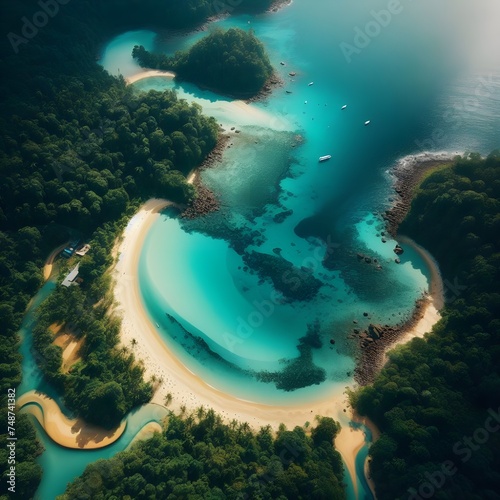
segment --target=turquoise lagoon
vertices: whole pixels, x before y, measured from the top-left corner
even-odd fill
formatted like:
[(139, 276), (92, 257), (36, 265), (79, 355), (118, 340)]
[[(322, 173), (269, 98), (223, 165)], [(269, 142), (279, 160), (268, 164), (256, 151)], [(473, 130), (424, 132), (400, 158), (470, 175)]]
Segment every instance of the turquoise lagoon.
[[(228, 98), (164, 78), (150, 78), (133, 84), (137, 91), (175, 89), (181, 97), (198, 103), (227, 128), (237, 126), (241, 133), (231, 136), (232, 145), (216, 168), (203, 172), (203, 181), (221, 198), (221, 211), (193, 222), (183, 221), (167, 210), (151, 228), (141, 253), (138, 276), (144, 305), (152, 321), (159, 323), (165, 341), (184, 363), (213, 386), (239, 397), (265, 403), (292, 403), (322, 398), (352, 382), (357, 348), (347, 336), (355, 318), (363, 328), (369, 321), (394, 324), (409, 315), (415, 301), (427, 287), (429, 272), (417, 255), (407, 249), (399, 266), (394, 263), (393, 240), (382, 244), (380, 212), (386, 209), (392, 195), (390, 170), (402, 157), (429, 152), (477, 151), (486, 154), (500, 145), (500, 41), (496, 24), (500, 8), (495, 0), (400, 1), (401, 10), (384, 26), (367, 26), (389, 3), (383, 0), (353, 2), (296, 0), (288, 7), (274, 14), (231, 17), (208, 26), (251, 28), (264, 43), (285, 84), (264, 102), (252, 105), (268, 114), (269, 120), (255, 120), (233, 109)], [(64, 450), (40, 432), (46, 451), (41, 458), (45, 474), (37, 496), (45, 500), (63, 492), (66, 483), (82, 472), (86, 464), (124, 449), (144, 423), (162, 419), (157, 408), (148, 405), (129, 417), (127, 432), (117, 443), (101, 451)], [(324, 284), (315, 298), (304, 302), (275, 300), (272, 285), (245, 267), (241, 254), (253, 250), (274, 255), (276, 250), (294, 266), (306, 268)], [(130, 55), (134, 44), (168, 52), (187, 48), (204, 33), (179, 36), (145, 30), (124, 33), (104, 46), (101, 63), (111, 74), (129, 76), (141, 71)], [(282, 371), (298, 354), (299, 339), (318, 321), (323, 344), (302, 367), (305, 374), (312, 365), (324, 370), (325, 381), (288, 392), (258, 380), (257, 373)], [(23, 326), (23, 382), (18, 394), (35, 389), (51, 394), (34, 365), (30, 350), (30, 325), (33, 319), (29, 312)], [(371, 498), (361, 470), (368, 450), (365, 446), (356, 459), (359, 498)], [(377, 259), (383, 270), (357, 262), (357, 251)], [(370, 32), (361, 49), (352, 44), (358, 31)], [(348, 61), (340, 46), (345, 41), (357, 48)], [(326, 251), (331, 252), (330, 269), (321, 264)], [(318, 164), (318, 156), (332, 154), (330, 162)], [(346, 476), (349, 498), (354, 498), (352, 481)], [(49, 293), (53, 285), (47, 284), (38, 299)], [(282, 222), (276, 222), (275, 215), (289, 213)], [(61, 463), (72, 464), (62, 475)], [(209, 349), (203, 348), (197, 338), (204, 340)], [(290, 71), (298, 72), (295, 78), (288, 77)]]
[[(496, 3), (487, 0), (473, 7), (465, 2), (447, 3), (447, 10), (430, 2), (401, 2), (401, 9), (386, 26), (367, 27), (388, 4), (381, 1), (349, 7), (342, 3), (323, 0), (313, 4), (298, 1), (275, 14), (233, 17), (211, 24), (208, 29), (236, 27), (253, 30), (264, 43), (285, 84), (262, 103), (251, 105), (268, 114), (268, 120), (254, 120), (227, 105), (231, 100), (187, 83), (159, 77), (145, 79), (133, 85), (138, 91), (175, 89), (180, 97), (197, 103), (227, 129), (235, 125), (242, 133), (232, 136), (220, 166), (203, 172), (202, 179), (220, 198), (222, 210), (196, 221), (184, 221), (168, 210), (152, 227), (141, 253), (139, 279), (143, 302), (153, 321), (159, 323), (166, 342), (190, 369), (201, 374), (212, 385), (241, 397), (264, 403), (320, 399), (351, 382), (358, 347), (348, 336), (356, 319), (362, 328), (370, 322), (395, 324), (408, 316), (428, 284), (428, 271), (417, 255), (407, 248), (400, 265), (394, 264), (394, 241), (382, 242), (383, 224), (379, 214), (389, 206), (391, 178), (387, 171), (406, 155), (426, 152), (475, 150), (486, 153), (498, 146), (499, 110), (498, 38), (487, 15), (495, 13)], [(271, 255), (279, 254), (298, 268), (306, 269), (323, 283), (317, 296), (307, 301), (274, 300), (273, 286), (246, 266), (243, 256), (253, 250)], [(111, 42), (104, 53), (104, 68), (117, 75), (115, 60), (119, 60), (124, 77), (139, 72), (129, 56), (134, 43), (169, 53), (188, 47), (204, 34), (198, 32), (184, 37), (140, 31), (127, 33)], [(299, 355), (298, 345), (310, 326), (318, 322), (323, 346), (315, 349), (301, 367), (304, 380), (312, 367), (324, 370), (324, 382), (286, 391), (272, 383), (259, 382), (259, 372), (280, 372)], [(358, 251), (376, 259), (383, 269), (357, 261)], [(361, 31), (369, 32), (362, 50), (355, 45), (355, 35)], [(333, 157), (328, 163), (318, 164), (318, 156), (331, 153)], [(331, 253), (329, 269), (321, 264), (326, 251)], [(356, 49), (347, 54), (346, 42)], [(205, 350), (195, 339), (205, 340)]]

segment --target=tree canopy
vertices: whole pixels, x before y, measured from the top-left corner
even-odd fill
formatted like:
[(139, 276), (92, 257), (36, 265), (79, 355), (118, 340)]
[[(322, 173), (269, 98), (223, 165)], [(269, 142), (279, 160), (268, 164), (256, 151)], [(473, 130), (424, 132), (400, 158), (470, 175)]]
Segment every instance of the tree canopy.
[(233, 28), (226, 31), (216, 30), (196, 43), (192, 48), (186, 51), (176, 53), (174, 57), (150, 53), (142, 46), (134, 46), (133, 55), (143, 67), (175, 71), (179, 78), (191, 81), (203, 87), (207, 87), (223, 93), (243, 97), (253, 96), (260, 91), (273, 72), (272, 67), (263, 45), (255, 36), (252, 30), (248, 32)]
[[(362, 389), (352, 397), (357, 409), (362, 415), (367, 415), (381, 428), (382, 436), (371, 448), (372, 463), (371, 470), (379, 499), (408, 498), (413, 490), (427, 494), (432, 487), (436, 498), (449, 499), (456, 498), (481, 499), (498, 497), (500, 461), (497, 451), (500, 446), (500, 434), (485, 430), (485, 424), (500, 407), (500, 295), (497, 290), (500, 279), (500, 153), (496, 151), (484, 159), (475, 153), (457, 159), (453, 167), (435, 172), (423, 182), (412, 204), (411, 211), (399, 229), (430, 250), (439, 262), (443, 274), (447, 299), (442, 319), (424, 339), (415, 339), (408, 344), (391, 351), (388, 363), (372, 385)], [(438, 489), (430, 478), (434, 477), (441, 482), (442, 464), (450, 460), (455, 468)]]
[(309, 436), (301, 426), (289, 431), (283, 425), (275, 437), (268, 426), (256, 433), (251, 430), (248, 424), (234, 421), (228, 425), (222, 423), (221, 417), (212, 410), (201, 408), (198, 412), (182, 417), (171, 415), (162, 433), (156, 433), (149, 441), (140, 442), (130, 449), (117, 455), (108, 461), (101, 460), (88, 466), (82, 476), (69, 485), (62, 499), (85, 498), (219, 498), (237, 499), (244, 498), (257, 498), (268, 500), (281, 498), (339, 500), (346, 497), (342, 483), (343, 467), (340, 455), (331, 446), (340, 426), (330, 418), (321, 417)]

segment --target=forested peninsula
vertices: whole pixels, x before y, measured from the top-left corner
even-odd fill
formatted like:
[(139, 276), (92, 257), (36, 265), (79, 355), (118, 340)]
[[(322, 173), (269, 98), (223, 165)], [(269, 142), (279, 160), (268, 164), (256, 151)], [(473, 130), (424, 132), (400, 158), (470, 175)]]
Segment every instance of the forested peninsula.
[(193, 82), (202, 87), (212, 89), (221, 93), (243, 98), (252, 97), (261, 91), (273, 72), (269, 58), (262, 43), (257, 39), (252, 31), (246, 32), (240, 29), (230, 29), (225, 32), (218, 29), (198, 42), (188, 50), (178, 52), (172, 57), (162, 54), (156, 54), (149, 52), (142, 46), (135, 46), (132, 53), (142, 67), (156, 69), (174, 71), (179, 78)]
[(500, 295), (497, 288), (500, 278), (500, 151), (494, 151), (485, 159), (474, 153), (457, 159), (451, 168), (439, 169), (423, 181), (414, 198), (410, 212), (399, 228), (399, 232), (412, 237), (432, 253), (440, 265), (446, 289), (446, 303), (441, 320), (424, 339), (415, 339), (389, 353), (388, 363), (371, 386), (367, 386), (353, 395), (352, 400), (359, 413), (368, 416), (382, 431), (381, 437), (371, 448), (371, 473), (376, 485), (377, 497), (382, 500), (414, 498), (471, 499), (498, 498), (500, 435), (497, 431), (500, 423)]

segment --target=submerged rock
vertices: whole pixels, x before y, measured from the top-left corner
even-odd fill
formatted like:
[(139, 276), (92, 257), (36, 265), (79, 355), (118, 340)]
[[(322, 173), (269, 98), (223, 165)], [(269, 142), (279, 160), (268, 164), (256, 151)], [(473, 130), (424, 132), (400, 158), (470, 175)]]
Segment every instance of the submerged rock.
[(376, 339), (378, 339), (383, 335), (384, 329), (381, 325), (375, 324), (370, 324), (368, 327), (368, 334), (371, 338)]
[(397, 253), (395, 254), (400, 255), (404, 253), (404, 251), (402, 247), (398, 244), (397, 244), (394, 249), (394, 253)]

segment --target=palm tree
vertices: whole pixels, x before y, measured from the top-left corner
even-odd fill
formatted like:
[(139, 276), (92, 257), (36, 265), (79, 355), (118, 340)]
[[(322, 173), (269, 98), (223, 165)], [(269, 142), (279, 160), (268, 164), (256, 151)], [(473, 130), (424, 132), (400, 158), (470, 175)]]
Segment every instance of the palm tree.
[(165, 406), (169, 406), (173, 399), (173, 396), (171, 392), (169, 392), (165, 395), (164, 400)]
[(196, 414), (200, 422), (205, 414), (205, 410), (203, 406), (201, 406), (196, 410)]
[(193, 414), (189, 414), (185, 419), (185, 424), (187, 429), (191, 429), (195, 421), (194, 418)]
[(135, 338), (132, 338), (131, 341), (132, 346), (136, 346), (138, 342), (137, 341)]

